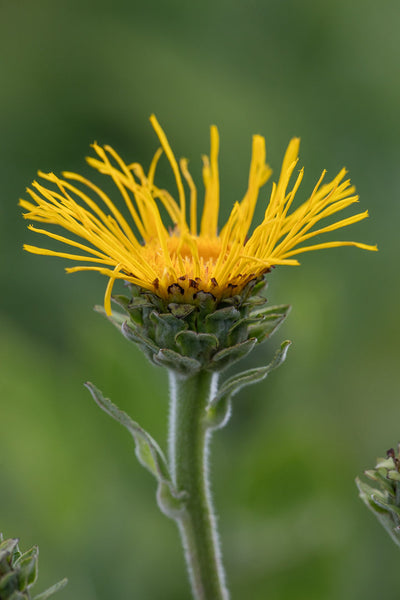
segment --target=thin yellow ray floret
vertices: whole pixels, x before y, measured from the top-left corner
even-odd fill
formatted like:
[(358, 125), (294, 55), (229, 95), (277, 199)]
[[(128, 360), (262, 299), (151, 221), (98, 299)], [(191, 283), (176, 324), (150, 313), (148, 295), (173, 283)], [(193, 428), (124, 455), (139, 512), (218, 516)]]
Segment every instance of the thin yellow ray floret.
[(182, 180), (178, 165), (174, 155), (164, 132), (158, 122), (154, 114), (150, 116), (150, 121), (154, 129), (158, 136), (163, 149), (170, 163), (176, 181), (180, 203), (181, 215), (180, 223), (179, 223), (182, 233), (186, 228), (186, 205), (185, 194)]
[(211, 238), (217, 236), (219, 205), (219, 177), (218, 164), (219, 142), (219, 135), (216, 126), (211, 126), (211, 137), (210, 160), (207, 156), (203, 156), (203, 178), (205, 189), (205, 195), (203, 213), (201, 221), (201, 226), (200, 235)]
[[(241, 201), (236, 201), (226, 223), (218, 233), (220, 190), (218, 159), (219, 137), (217, 128), (212, 125), (210, 157), (203, 157), (203, 176), (205, 188), (204, 206), (198, 234), (197, 213), (198, 195), (186, 159), (176, 160), (165, 134), (154, 115), (150, 119), (161, 145), (155, 154), (147, 174), (139, 163), (126, 164), (111, 146), (93, 145), (96, 156), (87, 159), (90, 166), (112, 180), (123, 201), (121, 210), (103, 190), (87, 178), (73, 172), (65, 172), (62, 179), (51, 173), (39, 173), (42, 183), (34, 181), (28, 192), (30, 200), (20, 200), (26, 219), (45, 224), (40, 228), (29, 225), (31, 230), (78, 252), (41, 248), (30, 244), (23, 247), (31, 253), (59, 257), (87, 264), (67, 268), (68, 272), (95, 271), (109, 278), (104, 301), (106, 312), (110, 315), (112, 289), (117, 278), (127, 281), (153, 292), (166, 300), (191, 302), (199, 290), (211, 293), (217, 299), (239, 293), (250, 280), (260, 278), (274, 265), (298, 265), (297, 255), (314, 250), (344, 246), (353, 246), (368, 250), (377, 250), (376, 246), (350, 241), (323, 241), (308, 246), (309, 240), (357, 223), (368, 216), (367, 210), (336, 221), (333, 216), (359, 201), (354, 188), (345, 178), (346, 170), (342, 169), (332, 181), (324, 183), (325, 171), (321, 175), (308, 199), (293, 210), (293, 204), (303, 178), (303, 168), (299, 171), (291, 187), (290, 182), (298, 162), (299, 138), (291, 140), (284, 157), (280, 175), (274, 184), (261, 223), (250, 232), (261, 189), (273, 173), (266, 162), (265, 139), (259, 135), (254, 136), (247, 189)], [(163, 151), (170, 165), (178, 188), (178, 203), (168, 191), (154, 184), (157, 165)], [(186, 216), (186, 201), (183, 180), (187, 183), (190, 194), (189, 223)], [(163, 223), (159, 203), (166, 210), (170, 223)], [(46, 229), (48, 225), (61, 227), (62, 234)]]
[(182, 173), (186, 180), (190, 190), (190, 232), (192, 236), (197, 236), (197, 190), (191, 175), (188, 169), (188, 163), (187, 159), (180, 159), (180, 166)]

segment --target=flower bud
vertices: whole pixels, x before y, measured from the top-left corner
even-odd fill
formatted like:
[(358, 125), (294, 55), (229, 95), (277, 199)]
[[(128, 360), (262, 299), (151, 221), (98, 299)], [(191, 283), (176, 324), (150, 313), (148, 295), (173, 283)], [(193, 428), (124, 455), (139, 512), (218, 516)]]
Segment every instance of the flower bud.
[(400, 546), (400, 443), (397, 449), (397, 455), (393, 448), (388, 450), (386, 458), (378, 458), (375, 469), (365, 471), (365, 475), (374, 482), (374, 486), (365, 483), (357, 477), (356, 482), (359, 489), (361, 498), (367, 506), (375, 515), (379, 521), (384, 527), (396, 544)]
[(60, 582), (38, 596), (34, 597), (31, 596), (31, 588), (35, 584), (38, 573), (38, 560), (39, 550), (37, 546), (33, 546), (31, 549), (24, 553), (19, 550), (18, 543), (18, 539), (3, 539), (0, 533), (0, 600), (32, 600), (45, 600), (64, 587), (67, 582), (65, 579)]

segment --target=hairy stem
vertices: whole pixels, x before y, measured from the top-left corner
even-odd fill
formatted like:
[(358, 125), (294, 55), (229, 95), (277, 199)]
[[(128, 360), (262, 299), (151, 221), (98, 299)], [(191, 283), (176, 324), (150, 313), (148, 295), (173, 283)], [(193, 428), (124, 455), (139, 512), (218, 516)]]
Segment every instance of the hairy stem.
[(217, 376), (206, 372), (200, 372), (195, 375), (184, 378), (170, 371), (171, 404), (169, 428), (169, 455), (172, 478), (177, 489), (188, 493), (184, 512), (176, 519), (179, 526), (193, 593), (195, 600), (229, 600), (229, 594), (225, 584), (225, 577), (222, 565), (215, 519), (208, 479), (208, 446), (210, 433), (205, 424), (206, 407), (217, 383)]

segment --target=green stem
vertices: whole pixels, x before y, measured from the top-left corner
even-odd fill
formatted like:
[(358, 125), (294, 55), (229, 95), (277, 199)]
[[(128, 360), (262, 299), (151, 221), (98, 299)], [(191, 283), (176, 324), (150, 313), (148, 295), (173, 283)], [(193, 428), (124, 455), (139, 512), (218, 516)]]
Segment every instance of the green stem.
[(225, 578), (219, 548), (219, 544), (208, 479), (208, 445), (210, 433), (205, 424), (206, 408), (217, 382), (217, 376), (204, 371), (192, 376), (183, 378), (170, 370), (170, 381), (171, 401), (169, 431), (169, 454), (171, 474), (176, 488), (187, 493), (184, 512), (176, 519), (179, 526), (194, 597), (197, 600), (229, 600), (229, 594), (225, 585)]

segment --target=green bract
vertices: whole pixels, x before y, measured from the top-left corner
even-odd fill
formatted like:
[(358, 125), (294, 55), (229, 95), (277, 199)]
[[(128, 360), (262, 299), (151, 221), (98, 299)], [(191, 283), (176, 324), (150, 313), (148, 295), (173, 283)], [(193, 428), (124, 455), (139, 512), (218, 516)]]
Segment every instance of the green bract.
[(166, 367), (184, 375), (191, 375), (201, 370), (216, 372), (221, 371), (249, 353), (257, 343), (262, 342), (275, 332), (286, 317), (290, 309), (289, 305), (273, 306), (266, 306), (266, 299), (257, 293), (266, 286), (264, 280), (252, 280), (240, 294), (217, 301), (211, 293), (198, 292), (192, 304), (182, 303), (169, 303), (149, 291), (130, 284), (131, 297), (115, 296), (114, 300), (127, 312), (128, 318), (120, 313), (115, 313), (109, 318), (122, 332), (126, 338), (136, 343), (154, 364)]

